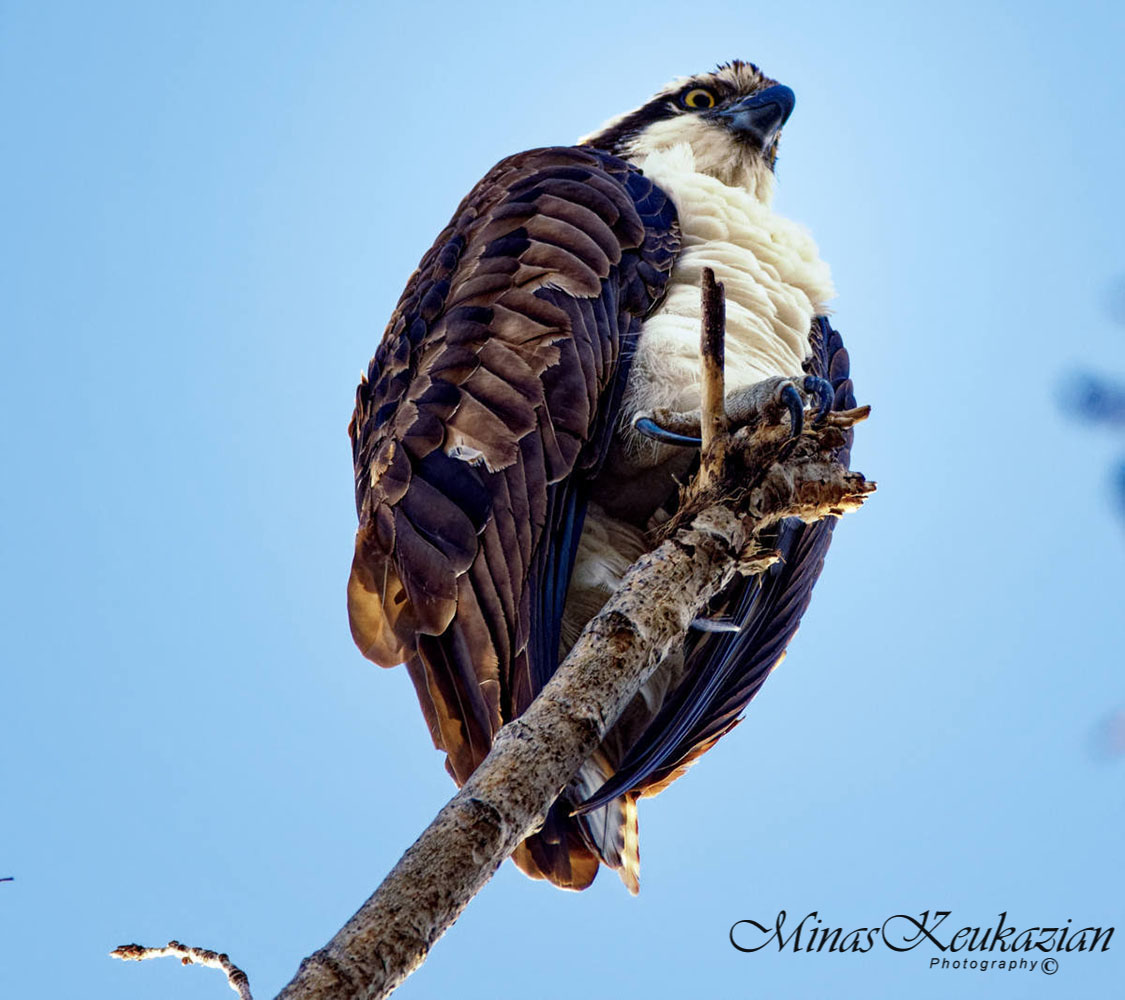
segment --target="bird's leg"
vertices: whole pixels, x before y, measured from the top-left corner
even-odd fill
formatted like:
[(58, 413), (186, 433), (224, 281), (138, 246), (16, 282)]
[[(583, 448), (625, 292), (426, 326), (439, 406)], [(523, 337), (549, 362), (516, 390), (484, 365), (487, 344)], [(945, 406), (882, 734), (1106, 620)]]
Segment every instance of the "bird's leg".
[[(832, 409), (835, 391), (826, 379), (810, 375), (796, 378), (776, 376), (728, 393), (725, 402), (727, 419), (731, 428), (755, 426), (763, 422), (775, 422), (783, 410), (788, 414), (792, 438), (799, 437), (804, 429), (806, 408), (814, 412), (812, 426), (821, 426)], [(700, 447), (700, 410), (678, 411), (660, 409), (636, 414), (632, 424), (638, 432), (663, 443), (688, 447)]]

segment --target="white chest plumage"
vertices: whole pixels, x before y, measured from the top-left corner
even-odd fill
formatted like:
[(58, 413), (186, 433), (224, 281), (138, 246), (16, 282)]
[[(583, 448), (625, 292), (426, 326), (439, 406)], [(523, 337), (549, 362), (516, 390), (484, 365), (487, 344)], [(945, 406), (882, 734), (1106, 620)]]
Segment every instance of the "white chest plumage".
[(802, 227), (778, 215), (749, 192), (696, 171), (694, 155), (690, 146), (682, 145), (650, 154), (637, 165), (670, 195), (678, 211), (683, 247), (674, 267), (663, 305), (644, 325), (625, 396), (623, 430), (636, 412), (661, 407), (689, 410), (699, 406), (700, 281), (703, 267), (711, 267), (726, 289), (726, 381), (728, 390), (744, 387), (775, 375), (799, 375), (809, 350), (808, 335), (810, 324), (834, 295), (829, 268), (819, 257), (815, 242)]

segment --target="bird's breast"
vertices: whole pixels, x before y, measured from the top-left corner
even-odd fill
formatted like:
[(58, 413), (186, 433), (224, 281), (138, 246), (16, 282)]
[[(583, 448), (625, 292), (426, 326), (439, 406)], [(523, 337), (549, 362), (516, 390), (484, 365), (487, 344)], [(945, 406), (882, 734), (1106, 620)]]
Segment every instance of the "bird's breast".
[(709, 267), (726, 288), (726, 385), (730, 391), (775, 375), (799, 375), (809, 351), (808, 333), (814, 316), (821, 314), (834, 294), (830, 273), (810, 235), (799, 225), (778, 215), (751, 194), (696, 171), (689, 147), (679, 147), (649, 156), (640, 166), (673, 199), (679, 218), (683, 240), (662, 305), (644, 324), (625, 399), (625, 427), (634, 412), (662, 407), (686, 410), (699, 406), (700, 283), (703, 269)]

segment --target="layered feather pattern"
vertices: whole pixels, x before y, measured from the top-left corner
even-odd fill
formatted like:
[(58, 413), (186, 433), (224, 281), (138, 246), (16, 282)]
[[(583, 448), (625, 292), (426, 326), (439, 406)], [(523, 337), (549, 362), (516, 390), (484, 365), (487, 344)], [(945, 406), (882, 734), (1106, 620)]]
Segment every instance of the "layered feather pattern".
[[(501, 161), (470, 193), (412, 276), (359, 390), (351, 428), (359, 525), (349, 589), (349, 611), (354, 638), (367, 657), (386, 667), (406, 662), (433, 738), (460, 784), (483, 759), (499, 726), (525, 709), (558, 665), (559, 624), (587, 502), (586, 487), (604, 460), (639, 326), (664, 289), (680, 241), (674, 208), (663, 192), (627, 163), (598, 150), (565, 147), (534, 150)], [(555, 809), (543, 830), (516, 857), (524, 869), (577, 889), (590, 882), (599, 863), (586, 825)]]

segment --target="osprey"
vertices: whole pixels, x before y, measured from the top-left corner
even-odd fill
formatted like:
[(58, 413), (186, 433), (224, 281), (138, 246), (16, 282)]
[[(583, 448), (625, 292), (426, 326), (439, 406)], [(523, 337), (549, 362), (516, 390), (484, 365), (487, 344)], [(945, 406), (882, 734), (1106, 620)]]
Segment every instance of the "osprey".
[[(649, 415), (660, 407), (689, 412), (700, 405), (700, 279), (709, 266), (727, 289), (726, 381), (730, 413), (751, 413), (764, 396), (785, 400), (798, 434), (804, 410), (854, 407), (846, 351), (823, 315), (833, 290), (828, 269), (804, 230), (770, 210), (779, 134), (794, 106), (794, 93), (747, 63), (736, 61), (668, 86), (641, 107), (612, 120), (574, 146), (535, 149), (503, 159), (469, 193), (410, 279), (358, 391), (351, 426), (359, 525), (348, 592), (351, 631), (364, 656), (383, 666), (406, 664), (434, 743), (459, 785), (481, 764), (500, 726), (525, 710), (634, 560), (655, 546), (651, 532), (675, 510), (679, 486), (698, 461), (698, 440), (665, 431)], [(760, 576), (738, 578), (715, 601), (676, 654), (663, 663), (550, 810), (541, 829), (519, 846), (513, 858), (524, 873), (572, 890), (588, 887), (603, 862), (638, 891), (637, 798), (659, 792), (733, 727), (793, 638), (828, 548), (833, 523), (789, 520), (777, 531), (782, 560)]]

